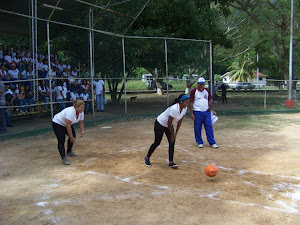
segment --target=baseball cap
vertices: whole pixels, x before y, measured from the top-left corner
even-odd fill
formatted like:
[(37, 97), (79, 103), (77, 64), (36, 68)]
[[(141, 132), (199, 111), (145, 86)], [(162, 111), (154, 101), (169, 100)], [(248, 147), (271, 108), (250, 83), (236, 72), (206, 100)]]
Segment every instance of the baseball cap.
[(197, 83), (202, 84), (204, 84), (206, 82), (204, 78), (202, 77), (199, 78)]

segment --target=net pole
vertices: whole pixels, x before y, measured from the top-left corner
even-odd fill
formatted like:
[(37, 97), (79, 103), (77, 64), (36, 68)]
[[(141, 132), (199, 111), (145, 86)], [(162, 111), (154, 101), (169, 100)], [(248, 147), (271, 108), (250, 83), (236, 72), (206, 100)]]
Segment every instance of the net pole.
[(125, 41), (123, 36), (122, 38), (122, 45), (123, 61), (123, 69), (124, 85), (124, 94), (125, 102), (124, 100), (125, 107), (124, 105), (125, 109), (125, 114), (129, 113), (127, 111), (127, 103), (126, 96), (127, 98), (126, 83), (126, 65), (125, 50)]
[(50, 48), (50, 26), (48, 21), (47, 23), (47, 37), (48, 53), (48, 76), (50, 79), (49, 87), (50, 91), (50, 100), (51, 106), (50, 104), (51, 110), (51, 118), (53, 118), (53, 107), (52, 90), (52, 72), (50, 58), (50, 53), (51, 55)]
[(89, 25), (90, 29), (89, 34), (89, 47), (90, 57), (89, 55), (90, 61), (90, 72), (91, 80), (92, 98), (92, 114), (93, 119), (95, 119), (94, 104), (94, 78), (93, 61), (93, 40), (92, 29), (93, 11), (91, 7), (89, 10)]

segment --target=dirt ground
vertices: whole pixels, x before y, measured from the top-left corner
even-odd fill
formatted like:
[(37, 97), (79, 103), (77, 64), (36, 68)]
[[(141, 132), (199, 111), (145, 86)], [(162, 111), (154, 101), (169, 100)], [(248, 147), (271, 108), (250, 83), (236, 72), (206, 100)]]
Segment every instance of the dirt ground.
[[(264, 116), (269, 128), (237, 126), (235, 122), (242, 118), (221, 116), (214, 126), (216, 139), (219, 149), (212, 149), (208, 145), (203, 131), (205, 143), (203, 149), (199, 149), (194, 141), (192, 120), (188, 118), (184, 120), (176, 141), (175, 154), (175, 161), (180, 167), (176, 170), (167, 167), (168, 149), (165, 137), (151, 158), (152, 168), (144, 167), (143, 159), (154, 138), (153, 127), (154, 119), (143, 119), (119, 123), (103, 124), (99, 126), (86, 128), (85, 138), (78, 138), (74, 146), (74, 152), (79, 153), (77, 157), (69, 158), (70, 166), (62, 165), (57, 148), (57, 142), (54, 133), (3, 142), (0, 148), (0, 224), (153, 224), (295, 224), (300, 225), (300, 141), (299, 137), (300, 123), (293, 123), (299, 119), (299, 114), (275, 115)], [(205, 164), (214, 163), (219, 167), (219, 174), (213, 178), (207, 177), (204, 172)]]

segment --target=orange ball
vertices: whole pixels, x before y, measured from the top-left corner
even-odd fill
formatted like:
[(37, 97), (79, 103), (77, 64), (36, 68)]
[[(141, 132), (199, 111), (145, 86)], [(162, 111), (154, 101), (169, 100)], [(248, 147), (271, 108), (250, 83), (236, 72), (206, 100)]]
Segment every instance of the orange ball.
[(210, 177), (213, 177), (217, 175), (218, 171), (218, 167), (214, 164), (210, 164), (206, 166), (205, 169), (205, 174)]

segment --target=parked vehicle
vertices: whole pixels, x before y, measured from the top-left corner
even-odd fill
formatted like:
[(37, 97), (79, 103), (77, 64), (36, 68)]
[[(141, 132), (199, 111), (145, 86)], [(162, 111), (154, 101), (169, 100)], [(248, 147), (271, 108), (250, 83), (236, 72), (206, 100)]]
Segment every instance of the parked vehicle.
[(145, 82), (153, 79), (153, 75), (151, 74), (143, 74), (142, 77), (142, 81)]
[(237, 90), (235, 89), (239, 90), (243, 89), (245, 90), (249, 90), (247, 89), (251, 90), (255, 88), (255, 85), (251, 84), (253, 83), (240, 82), (231, 86), (232, 90)]
[[(150, 90), (155, 90), (157, 89), (156, 85), (156, 81), (154, 80), (149, 80), (147, 83), (147, 89)], [(166, 84), (163, 80), (161, 83), (163, 90), (167, 90), (167, 82)], [(171, 84), (168, 84), (168, 88), (170, 91), (173, 87)]]

